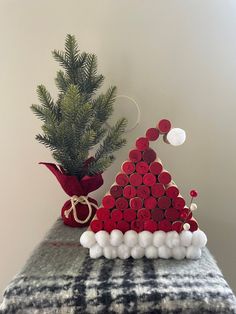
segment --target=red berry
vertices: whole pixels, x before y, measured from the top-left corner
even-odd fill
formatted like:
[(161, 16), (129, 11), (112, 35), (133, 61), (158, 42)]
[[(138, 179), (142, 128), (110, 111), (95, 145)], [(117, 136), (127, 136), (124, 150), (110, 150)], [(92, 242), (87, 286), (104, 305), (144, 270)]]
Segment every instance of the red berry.
[(195, 190), (191, 190), (190, 192), (190, 196), (194, 198), (198, 196), (198, 192)]

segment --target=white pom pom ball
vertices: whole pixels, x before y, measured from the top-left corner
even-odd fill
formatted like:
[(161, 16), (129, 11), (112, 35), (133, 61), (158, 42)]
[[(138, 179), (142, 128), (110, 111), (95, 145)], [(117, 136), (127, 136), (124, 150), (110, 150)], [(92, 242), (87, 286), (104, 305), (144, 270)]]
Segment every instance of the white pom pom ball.
[(146, 258), (150, 259), (154, 259), (158, 258), (158, 248), (154, 247), (156, 246), (150, 245), (152, 246), (148, 246), (145, 250), (145, 254)]
[(107, 246), (103, 248), (103, 253), (105, 258), (110, 259), (115, 259), (117, 256), (117, 248), (112, 246)]
[(95, 234), (95, 238), (97, 242), (101, 247), (105, 247), (110, 245), (110, 237), (108, 233), (109, 232), (107, 232), (103, 230), (100, 231)]
[(198, 247), (196, 247), (192, 245), (188, 247), (186, 251), (186, 258), (191, 259), (199, 259), (201, 256), (201, 249)]
[(117, 249), (117, 254), (120, 259), (128, 259), (130, 256), (130, 252), (131, 254), (130, 250), (131, 250), (127, 245), (123, 244), (121, 244)]
[(110, 244), (113, 246), (117, 246), (121, 245), (121, 244), (123, 241), (123, 234), (120, 230), (116, 229), (115, 229), (111, 231), (110, 236)]
[(192, 203), (190, 206), (190, 210), (193, 211), (197, 209), (197, 204), (196, 203)]
[(192, 235), (193, 235), (191, 231), (190, 231), (185, 230), (181, 232), (180, 235), (180, 245), (183, 246), (187, 247), (191, 245), (192, 239)]
[(169, 233), (168, 231), (165, 242), (166, 244), (169, 248), (173, 248), (179, 246), (180, 242), (179, 234), (175, 231), (170, 231)]
[(206, 245), (207, 241), (207, 237), (205, 233), (201, 230), (196, 230), (198, 231), (193, 232), (192, 241), (192, 245), (198, 247), (202, 248), (203, 247)]
[(159, 247), (163, 245), (164, 245), (166, 237), (166, 233), (163, 231), (155, 231), (153, 235), (153, 242), (154, 246)]
[(90, 258), (95, 259), (99, 258), (99, 257), (103, 256), (103, 248), (96, 243), (96, 244), (93, 245), (90, 249)]
[(131, 249), (131, 256), (135, 259), (139, 259), (143, 257), (145, 253), (145, 249), (138, 245), (137, 245)]
[(125, 232), (124, 237), (124, 243), (129, 247), (133, 247), (138, 244), (138, 236), (137, 232), (133, 230), (128, 230), (130, 231)]
[(171, 145), (176, 146), (182, 145), (185, 142), (186, 138), (186, 133), (183, 129), (179, 128), (172, 128), (167, 134), (167, 140)]
[(153, 240), (153, 234), (151, 232), (147, 231), (144, 231), (140, 232), (138, 236), (139, 240), (139, 245), (144, 248), (145, 248), (151, 245)]
[(83, 247), (87, 248), (91, 248), (96, 242), (95, 235), (93, 231), (86, 231), (81, 235), (80, 240), (80, 242)]
[(183, 229), (186, 231), (188, 231), (190, 228), (190, 224), (188, 223), (184, 223), (183, 225)]
[(159, 257), (164, 259), (168, 259), (170, 258), (172, 254), (171, 253), (171, 249), (165, 245), (163, 245), (158, 248), (158, 253)]
[(181, 260), (185, 258), (186, 254), (186, 248), (181, 246), (177, 247), (174, 247), (172, 250), (172, 254), (173, 258), (177, 260)]

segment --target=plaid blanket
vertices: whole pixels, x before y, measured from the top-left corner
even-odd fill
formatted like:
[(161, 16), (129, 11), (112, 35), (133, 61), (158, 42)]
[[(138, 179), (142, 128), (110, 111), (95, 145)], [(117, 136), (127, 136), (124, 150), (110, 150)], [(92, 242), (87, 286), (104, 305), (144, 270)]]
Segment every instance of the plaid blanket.
[(95, 260), (89, 258), (87, 250), (80, 246), (79, 239), (83, 230), (66, 227), (59, 219), (41, 244), (37, 247), (21, 272), (14, 278), (5, 291), (3, 303), (0, 308), (0, 313), (16, 313), (20, 314), (35, 313), (104, 313), (222, 313), (236, 313), (236, 299), (208, 250), (204, 249), (202, 258), (196, 261), (184, 260), (180, 261), (172, 260), (151, 260), (147, 259), (135, 260), (131, 259), (125, 260), (107, 260), (103, 258)]

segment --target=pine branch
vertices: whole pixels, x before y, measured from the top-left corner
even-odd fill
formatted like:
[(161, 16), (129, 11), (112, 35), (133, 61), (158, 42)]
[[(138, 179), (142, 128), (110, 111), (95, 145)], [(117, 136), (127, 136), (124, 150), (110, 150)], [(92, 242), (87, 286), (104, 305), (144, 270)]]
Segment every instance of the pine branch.
[(99, 159), (101, 160), (95, 161), (90, 163), (88, 167), (88, 175), (92, 176), (93, 175), (97, 174), (102, 173), (112, 164), (115, 159), (113, 155), (111, 155), (106, 157)]

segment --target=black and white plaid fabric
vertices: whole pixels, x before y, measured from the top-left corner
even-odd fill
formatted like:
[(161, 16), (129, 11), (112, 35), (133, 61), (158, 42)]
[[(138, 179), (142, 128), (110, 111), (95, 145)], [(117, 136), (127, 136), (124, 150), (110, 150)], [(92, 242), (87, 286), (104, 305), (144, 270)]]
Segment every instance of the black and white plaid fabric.
[(208, 250), (204, 249), (202, 258), (196, 261), (184, 260), (180, 261), (172, 260), (151, 260), (144, 258), (140, 260), (129, 259), (125, 260), (108, 260), (103, 258), (94, 260), (89, 258), (88, 251), (79, 245), (79, 238), (82, 230), (66, 227), (59, 219), (54, 227), (35, 251), (20, 274), (18, 274), (6, 289), (3, 302), (0, 308), (0, 313), (16, 313), (20, 314), (35, 313), (124, 313), (227, 313), (236, 313), (236, 299)]

